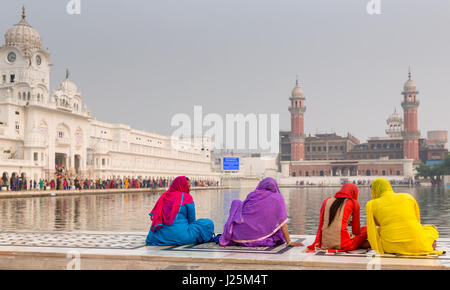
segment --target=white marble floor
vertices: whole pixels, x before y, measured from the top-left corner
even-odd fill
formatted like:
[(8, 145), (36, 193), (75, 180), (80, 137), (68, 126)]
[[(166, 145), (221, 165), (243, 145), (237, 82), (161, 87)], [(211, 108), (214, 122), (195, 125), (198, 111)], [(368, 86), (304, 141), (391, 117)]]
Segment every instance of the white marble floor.
[[(220, 247), (214, 243), (199, 245), (190, 245), (177, 247), (169, 246), (153, 247), (145, 246), (146, 233), (133, 232), (129, 233), (107, 232), (41, 232), (19, 231), (0, 231), (0, 269), (152, 269), (217, 269), (221, 270), (234, 269), (259, 269), (263, 270), (286, 269), (450, 269), (450, 239), (438, 239), (438, 248), (447, 251), (445, 255), (440, 256), (412, 257), (388, 255), (378, 256), (373, 251), (359, 250), (349, 253), (330, 254), (318, 253), (307, 253), (304, 247), (287, 247), (283, 245), (275, 247), (244, 248), (240, 247)], [(306, 245), (312, 244), (315, 236), (295, 235), (291, 239), (301, 241)]]

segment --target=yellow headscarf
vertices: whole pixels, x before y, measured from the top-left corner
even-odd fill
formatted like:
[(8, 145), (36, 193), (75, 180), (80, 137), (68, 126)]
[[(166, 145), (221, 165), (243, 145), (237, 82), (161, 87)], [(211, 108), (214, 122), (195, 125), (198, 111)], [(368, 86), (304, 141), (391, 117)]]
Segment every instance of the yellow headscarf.
[(385, 193), (393, 193), (393, 190), (391, 185), (389, 181), (383, 178), (378, 178), (374, 180), (371, 186), (371, 189), (372, 199), (376, 199), (380, 197)]
[[(393, 191), (392, 187), (388, 180), (381, 178), (376, 178), (371, 186), (371, 192), (373, 200), (369, 201), (366, 205), (367, 228), (368, 240), (373, 250), (381, 254), (386, 253), (383, 247), (383, 243), (389, 248), (391, 253), (395, 253), (412, 255), (435, 254), (442, 254), (442, 251), (433, 251), (431, 245), (433, 241), (438, 238), (438, 231), (434, 226), (430, 225), (421, 226), (419, 206), (411, 195), (399, 193), (397, 194)], [(375, 221), (375, 212), (383, 219), (387, 220), (386, 217), (393, 214), (389, 209), (394, 201), (405, 205), (405, 207), (397, 207), (396, 215), (402, 217), (402, 219), (388, 221), (388, 224), (384, 228), (386, 236), (383, 237), (383, 242), (380, 235), (380, 229)], [(404, 239), (411, 241), (406, 244), (399, 242), (394, 242)], [(404, 229), (411, 229), (413, 232), (404, 233)], [(413, 204), (414, 212), (411, 212), (411, 203)], [(373, 207), (376, 202), (376, 208)], [(407, 202), (401, 202), (406, 200)]]

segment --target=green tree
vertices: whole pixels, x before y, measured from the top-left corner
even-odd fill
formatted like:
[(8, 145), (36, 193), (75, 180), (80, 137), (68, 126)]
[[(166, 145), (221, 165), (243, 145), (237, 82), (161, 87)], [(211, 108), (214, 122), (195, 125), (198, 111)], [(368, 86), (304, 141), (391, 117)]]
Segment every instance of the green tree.
[(430, 178), (431, 182), (433, 186), (440, 186), (444, 175), (450, 175), (450, 154), (449, 156), (448, 154), (443, 163), (437, 165), (431, 166), (429, 166), (423, 163), (421, 163), (417, 169), (416, 168), (417, 172), (416, 177)]

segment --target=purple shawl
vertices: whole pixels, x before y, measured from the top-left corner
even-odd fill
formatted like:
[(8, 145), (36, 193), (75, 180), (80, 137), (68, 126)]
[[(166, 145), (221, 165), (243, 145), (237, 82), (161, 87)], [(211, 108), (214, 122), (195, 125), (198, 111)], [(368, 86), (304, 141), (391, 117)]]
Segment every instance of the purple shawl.
[(279, 230), (287, 221), (287, 214), (284, 199), (280, 192), (276, 181), (269, 177), (262, 180), (254, 191), (249, 194), (244, 202), (238, 200), (234, 200), (231, 205), (229, 218), (227, 222), (224, 226), (224, 230), (218, 242), (222, 247), (233, 243), (231, 242), (242, 243), (246, 243), (263, 240), (271, 236)]

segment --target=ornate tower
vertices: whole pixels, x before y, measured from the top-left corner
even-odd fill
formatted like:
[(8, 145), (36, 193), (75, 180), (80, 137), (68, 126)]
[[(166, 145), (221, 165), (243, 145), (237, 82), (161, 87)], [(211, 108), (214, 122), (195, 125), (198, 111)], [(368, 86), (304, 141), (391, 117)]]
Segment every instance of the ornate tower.
[[(28, 102), (33, 102), (42, 103), (47, 102), (50, 91), (50, 70), (51, 64), (49, 51), (42, 48), (42, 41), (38, 31), (28, 24), (25, 12), (25, 8), (23, 8), (20, 22), (15, 25), (8, 30), (5, 35), (5, 44), (0, 47), (0, 78), (0, 99), (10, 98), (22, 102), (18, 105), (24, 105)], [(2, 93), (2, 91), (9, 91), (9, 93)]]
[(397, 113), (396, 108), (394, 112), (387, 120), (387, 123), (388, 127), (385, 132), (391, 138), (398, 138), (402, 137), (403, 125), (403, 120), (399, 114)]
[(418, 121), (417, 110), (419, 105), (419, 101), (417, 96), (419, 93), (417, 90), (416, 84), (411, 78), (411, 72), (409, 72), (409, 78), (404, 87), (402, 94), (404, 96), (403, 101), (401, 104), (404, 111), (404, 129), (402, 134), (404, 141), (404, 158), (410, 159), (419, 160), (419, 143), (420, 133), (418, 129)]
[(304, 142), (305, 144), (304, 125), (304, 114), (306, 110), (304, 103), (305, 99), (302, 90), (299, 86), (297, 77), (296, 83), (296, 87), (292, 90), (292, 96), (290, 97), (291, 105), (289, 108), (291, 115), (291, 134), (290, 138), (291, 142), (291, 161), (297, 161), (304, 160), (305, 155)]

